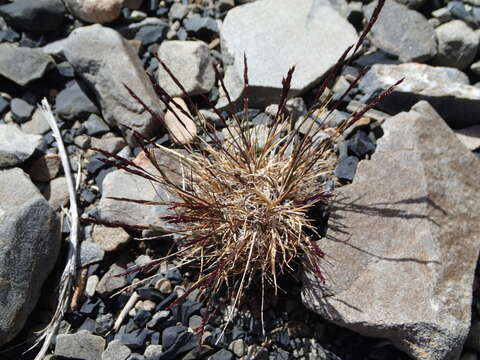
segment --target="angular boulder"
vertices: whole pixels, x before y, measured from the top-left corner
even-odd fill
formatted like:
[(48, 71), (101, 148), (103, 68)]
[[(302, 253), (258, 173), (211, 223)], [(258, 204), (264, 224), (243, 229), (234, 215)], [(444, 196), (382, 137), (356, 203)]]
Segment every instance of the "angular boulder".
[(470, 325), (473, 280), (480, 247), (480, 203), (477, 198), (480, 191), (480, 161), (462, 145), (456, 136), (428, 103), (422, 100), (408, 112), (401, 113), (387, 121), (384, 126), (385, 135), (378, 141), (378, 147), (371, 160), (360, 162), (357, 174), (352, 184), (338, 189), (327, 236), (317, 243), (329, 259), (321, 265), (327, 279), (324, 285), (318, 283), (314, 275), (305, 272), (302, 299), (306, 306), (332, 322), (367, 336), (387, 338), (397, 347), (416, 359), (423, 360), (457, 359), (468, 334)]
[(403, 82), (395, 88), (393, 93), (383, 99), (376, 107), (390, 114), (394, 114), (409, 108), (419, 101), (424, 100), (428, 101), (448, 124), (453, 128), (457, 129), (480, 123), (480, 119), (477, 115), (480, 111), (480, 88), (469, 85), (468, 77), (458, 69), (445, 67), (437, 67), (415, 63), (407, 63), (397, 65), (375, 64), (359, 83), (359, 88), (365, 95), (362, 101), (367, 103), (382, 91), (388, 88), (400, 79), (404, 78)]
[(9, 167), (20, 164), (29, 158), (34, 152), (37, 146), (40, 144), (41, 136), (28, 134), (21, 131), (17, 126), (9, 124), (0, 124), (0, 168)]
[(59, 220), (45, 199), (22, 170), (17, 168), (6, 170), (0, 170), (0, 346), (12, 339), (22, 328), (31, 312), (34, 308), (39, 297), (42, 285), (53, 268), (57, 259), (60, 245), (60, 237)]
[(69, 36), (64, 49), (65, 56), (75, 70), (93, 90), (102, 109), (103, 118), (109, 125), (119, 127), (126, 137), (128, 143), (135, 146), (132, 132), (129, 127), (145, 136), (149, 137), (159, 132), (160, 123), (148, 112), (129, 94), (124, 85), (128, 86), (149, 108), (162, 114), (163, 108), (144, 70), (141, 62), (134, 48), (130, 46), (122, 36), (112, 29), (97, 24), (75, 29)]
[[(373, 44), (384, 51), (398, 56), (401, 62), (415, 61), (422, 62), (428, 60), (437, 54), (437, 46), (434, 28), (421, 13), (411, 9), (395, 0), (387, 0), (379, 16), (377, 21), (371, 30), (370, 35)], [(378, 1), (374, 1), (364, 7), (364, 14), (366, 18), (371, 18)]]
[(5, 43), (0, 45), (0, 75), (12, 81), (21, 86), (25, 86), (36, 80), (41, 79), (48, 70), (54, 66), (54, 61), (49, 55), (38, 49), (34, 49), (25, 47), (19, 47)]
[(57, 30), (63, 22), (65, 13), (65, 7), (62, 0), (37, 0), (33, 1), (29, 0), (16, 0), (15, 2), (0, 6), (0, 16), (4, 17), (8, 24), (17, 30), (38, 33), (43, 33)]
[(250, 94), (252, 105), (267, 105), (277, 101), (282, 87), (281, 80), (292, 66), (296, 64), (296, 70), (292, 80), (290, 96), (295, 96), (316, 84), (335, 63), (348, 46), (353, 45), (358, 38), (354, 27), (335, 10), (327, 0), (306, 0), (302, 1), (280, 0), (262, 0), (236, 7), (228, 12), (221, 29), (221, 38), (222, 52), (234, 57), (234, 68), (238, 76), (243, 79), (244, 61), (244, 53), (248, 59)]

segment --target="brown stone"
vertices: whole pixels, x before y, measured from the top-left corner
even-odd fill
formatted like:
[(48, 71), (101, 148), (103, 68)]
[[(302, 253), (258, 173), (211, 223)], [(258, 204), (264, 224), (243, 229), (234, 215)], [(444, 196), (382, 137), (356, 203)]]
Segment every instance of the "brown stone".
[(126, 231), (121, 228), (115, 228), (98, 225), (96, 225), (93, 230), (92, 237), (96, 244), (102, 249), (107, 252), (118, 250), (121, 246), (127, 243), (130, 239), (130, 235)]
[(188, 115), (188, 116), (174, 105), (172, 101), (169, 104), (173, 111), (167, 110), (165, 117), (165, 122), (168, 129), (174, 141), (178, 144), (188, 144), (195, 138), (197, 130), (196, 125), (193, 120), (189, 110), (184, 100), (180, 98), (173, 98), (173, 101), (177, 103)]
[(329, 260), (323, 262), (323, 271), (327, 279), (325, 285), (320, 284), (311, 273), (306, 273), (302, 297), (306, 306), (334, 323), (368, 336), (388, 338), (399, 348), (414, 358), (424, 360), (457, 359), (469, 330), (471, 314), (472, 288), (480, 243), (480, 203), (478, 199), (480, 192), (480, 161), (461, 144), (457, 137), (427, 102), (421, 100), (407, 113), (403, 112), (385, 122), (384, 128), (385, 134), (378, 142), (378, 148), (370, 161), (361, 161), (352, 184), (339, 189), (333, 208), (327, 237), (318, 243)]
[(46, 154), (33, 162), (28, 172), (32, 180), (42, 182), (48, 182), (56, 177), (60, 171), (61, 162), (60, 158), (58, 154)]

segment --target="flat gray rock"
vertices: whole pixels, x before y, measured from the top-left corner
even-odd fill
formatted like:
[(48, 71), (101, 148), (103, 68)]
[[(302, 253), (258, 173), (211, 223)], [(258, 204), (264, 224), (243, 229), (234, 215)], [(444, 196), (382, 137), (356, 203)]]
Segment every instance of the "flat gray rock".
[(0, 44), (0, 75), (12, 81), (21, 86), (25, 86), (36, 80), (41, 79), (46, 72), (54, 65), (53, 59), (41, 50), (23, 47), (19, 47), (6, 43)]
[(20, 164), (29, 158), (33, 153), (40, 142), (42, 136), (27, 134), (21, 131), (17, 126), (8, 124), (0, 124), (0, 168), (14, 166)]
[(87, 360), (102, 360), (102, 356), (105, 346), (105, 340), (100, 336), (94, 335), (85, 330), (83, 330), (73, 334), (61, 334), (56, 337), (55, 355), (67, 358)]
[[(158, 52), (159, 57), (167, 66), (183, 86), (189, 95), (195, 95), (207, 93), (212, 89), (215, 84), (215, 73), (213, 67), (213, 61), (210, 55), (210, 52), (206, 44), (201, 41), (163, 41), (160, 46)], [(159, 66), (157, 74), (159, 83), (170, 96), (174, 97), (179, 96), (183, 96), (181, 89), (176, 85), (162, 66)]]
[(280, 0), (262, 0), (236, 7), (228, 12), (221, 29), (222, 52), (234, 57), (234, 68), (238, 77), (243, 78), (243, 58), (246, 53), (249, 67), (250, 97), (253, 105), (267, 105), (278, 100), (282, 86), (281, 81), (294, 64), (296, 69), (292, 82), (290, 96), (295, 96), (316, 84), (335, 63), (348, 46), (353, 45), (358, 38), (354, 27), (336, 11), (327, 0), (306, 0), (302, 1)]
[(388, 120), (384, 126), (385, 135), (378, 141), (378, 147), (371, 160), (360, 162), (357, 174), (352, 184), (338, 189), (336, 201), (333, 206), (328, 236), (317, 243), (329, 259), (320, 264), (327, 279), (326, 285), (321, 285), (310, 272), (306, 274), (302, 295), (303, 302), (309, 308), (332, 322), (367, 336), (388, 338), (397, 347), (417, 360), (436, 360), (457, 359), (468, 334), (470, 325), (473, 280), (480, 247), (480, 204), (477, 200), (480, 192), (480, 161), (462, 145), (455, 135), (427, 102), (421, 101), (407, 113), (402, 113)]
[(143, 66), (135, 50), (114, 30), (97, 24), (78, 28), (69, 35), (68, 40), (64, 48), (65, 57), (75, 70), (93, 90), (101, 107), (103, 118), (109, 125), (120, 127), (130, 145), (134, 145), (132, 131), (126, 129), (129, 127), (145, 136), (149, 137), (160, 132), (160, 125), (136, 100), (131, 97), (125, 88), (124, 83), (148, 106), (161, 114), (163, 107), (158, 99), (150, 82), (144, 71)]
[(22, 328), (31, 312), (36, 305), (43, 284), (56, 262), (60, 246), (60, 234), (58, 218), (45, 199), (23, 171), (17, 168), (5, 170), (0, 170), (0, 345), (4, 344), (13, 338)]
[[(169, 205), (147, 205), (111, 199), (108, 197), (116, 197), (127, 198), (137, 200), (162, 201), (173, 201), (171, 195), (160, 185), (136, 175), (131, 174), (123, 170), (116, 170), (107, 174), (102, 184), (102, 197), (99, 203), (99, 210), (101, 219), (113, 222), (119, 222), (134, 225), (152, 225), (170, 227), (158, 217), (172, 215), (172, 211), (168, 209)], [(171, 178), (180, 176), (180, 168), (178, 163), (172, 160), (158, 150), (156, 157), (159, 164), (167, 174), (171, 174)], [(135, 160), (135, 163), (151, 172), (153, 174), (158, 174), (157, 171), (146, 157), (142, 151)]]
[(359, 84), (359, 88), (365, 95), (362, 102), (367, 103), (383, 90), (388, 88), (400, 79), (405, 78), (390, 96), (386, 97), (375, 107), (392, 115), (409, 108), (420, 100), (427, 100), (450, 126), (457, 129), (480, 123), (480, 119), (477, 115), (480, 111), (480, 88), (469, 85), (468, 77), (460, 71), (454, 68), (438, 67), (415, 63), (406, 63), (397, 65), (391, 65), (375, 64), (368, 72)]
[[(394, 0), (387, 0), (375, 24), (371, 29), (370, 36), (374, 45), (387, 52), (398, 56), (401, 62), (407, 62), (412, 61), (421, 62), (426, 61), (434, 56), (437, 52), (434, 28), (423, 15), (416, 11), (410, 9)], [(364, 14), (366, 18), (370, 18), (378, 1), (374, 1), (364, 7)]]

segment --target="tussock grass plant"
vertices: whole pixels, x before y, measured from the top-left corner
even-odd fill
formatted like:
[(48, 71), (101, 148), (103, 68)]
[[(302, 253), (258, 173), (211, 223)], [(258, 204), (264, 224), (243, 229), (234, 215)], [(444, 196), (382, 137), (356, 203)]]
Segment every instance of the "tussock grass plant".
[[(170, 255), (197, 269), (197, 276), (190, 288), (170, 306), (175, 306), (193, 291), (198, 290), (208, 304), (221, 292), (228, 301), (231, 310), (228, 316), (230, 322), (235, 308), (240, 304), (247, 290), (254, 282), (261, 290), (262, 305), (266, 294), (279, 289), (279, 278), (292, 271), (299, 265), (314, 272), (323, 283), (326, 279), (321, 267), (325, 256), (318, 242), (320, 238), (310, 211), (315, 206), (327, 206), (333, 194), (323, 189), (322, 184), (332, 171), (336, 161), (333, 146), (343, 133), (381, 99), (393, 90), (393, 86), (377, 97), (373, 102), (354, 114), (340, 126), (321, 129), (306, 121), (321, 115), (327, 125), (329, 116), (366, 72), (362, 70), (348, 90), (336, 102), (324, 93), (360, 49), (366, 35), (375, 21), (383, 4), (381, 0), (358, 42), (347, 49), (319, 87), (314, 99), (314, 105), (306, 116), (297, 120), (289, 116), (286, 105), (294, 68), (291, 68), (282, 82), (283, 88), (278, 104), (278, 109), (268, 125), (252, 126), (248, 114), (248, 66), (245, 58), (243, 111), (238, 112), (229, 97), (219, 73), (220, 84), (227, 94), (230, 105), (225, 114), (215, 110), (224, 126), (224, 137), (220, 138), (212, 125), (198, 113), (196, 119), (203, 135), (181, 150), (161, 146), (135, 132), (136, 139), (155, 168), (155, 173), (127, 159), (96, 149), (108, 157), (105, 161), (138, 176), (143, 177), (168, 189), (172, 200), (157, 203), (149, 199), (115, 199), (150, 205), (168, 205), (173, 215), (161, 217), (161, 221), (177, 225), (179, 231), (175, 231), (177, 251)], [(157, 161), (155, 148), (178, 161), (182, 176), (181, 183), (175, 182)], [(165, 106), (174, 113), (189, 116), (155, 81), (150, 75), (154, 87)], [(177, 79), (159, 58), (161, 65), (183, 91), (190, 109), (196, 108)], [(163, 124), (162, 116), (144, 104), (131, 88), (126, 90), (148, 111)], [(164, 258), (128, 271), (141, 271), (159, 264)], [(138, 224), (135, 229), (159, 229), (156, 224)], [(127, 225), (92, 219), (107, 225)], [(301, 126), (308, 131), (298, 132)]]

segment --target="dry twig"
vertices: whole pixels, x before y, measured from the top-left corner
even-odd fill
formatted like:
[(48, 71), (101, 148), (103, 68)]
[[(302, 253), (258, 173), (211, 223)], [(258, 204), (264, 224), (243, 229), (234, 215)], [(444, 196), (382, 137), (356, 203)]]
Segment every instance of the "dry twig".
[(69, 213), (70, 229), (68, 258), (67, 263), (62, 274), (59, 289), (58, 303), (56, 311), (47, 327), (39, 333), (40, 335), (34, 347), (38, 345), (43, 341), (43, 344), (34, 360), (41, 360), (45, 355), (58, 328), (59, 324), (68, 308), (72, 294), (72, 288), (75, 282), (77, 263), (78, 239), (78, 212), (77, 208), (75, 187), (70, 167), (68, 155), (64, 146), (60, 132), (47, 99), (43, 99), (40, 105), (40, 113), (51, 128), (58, 145), (59, 152), (67, 183), (70, 204)]

